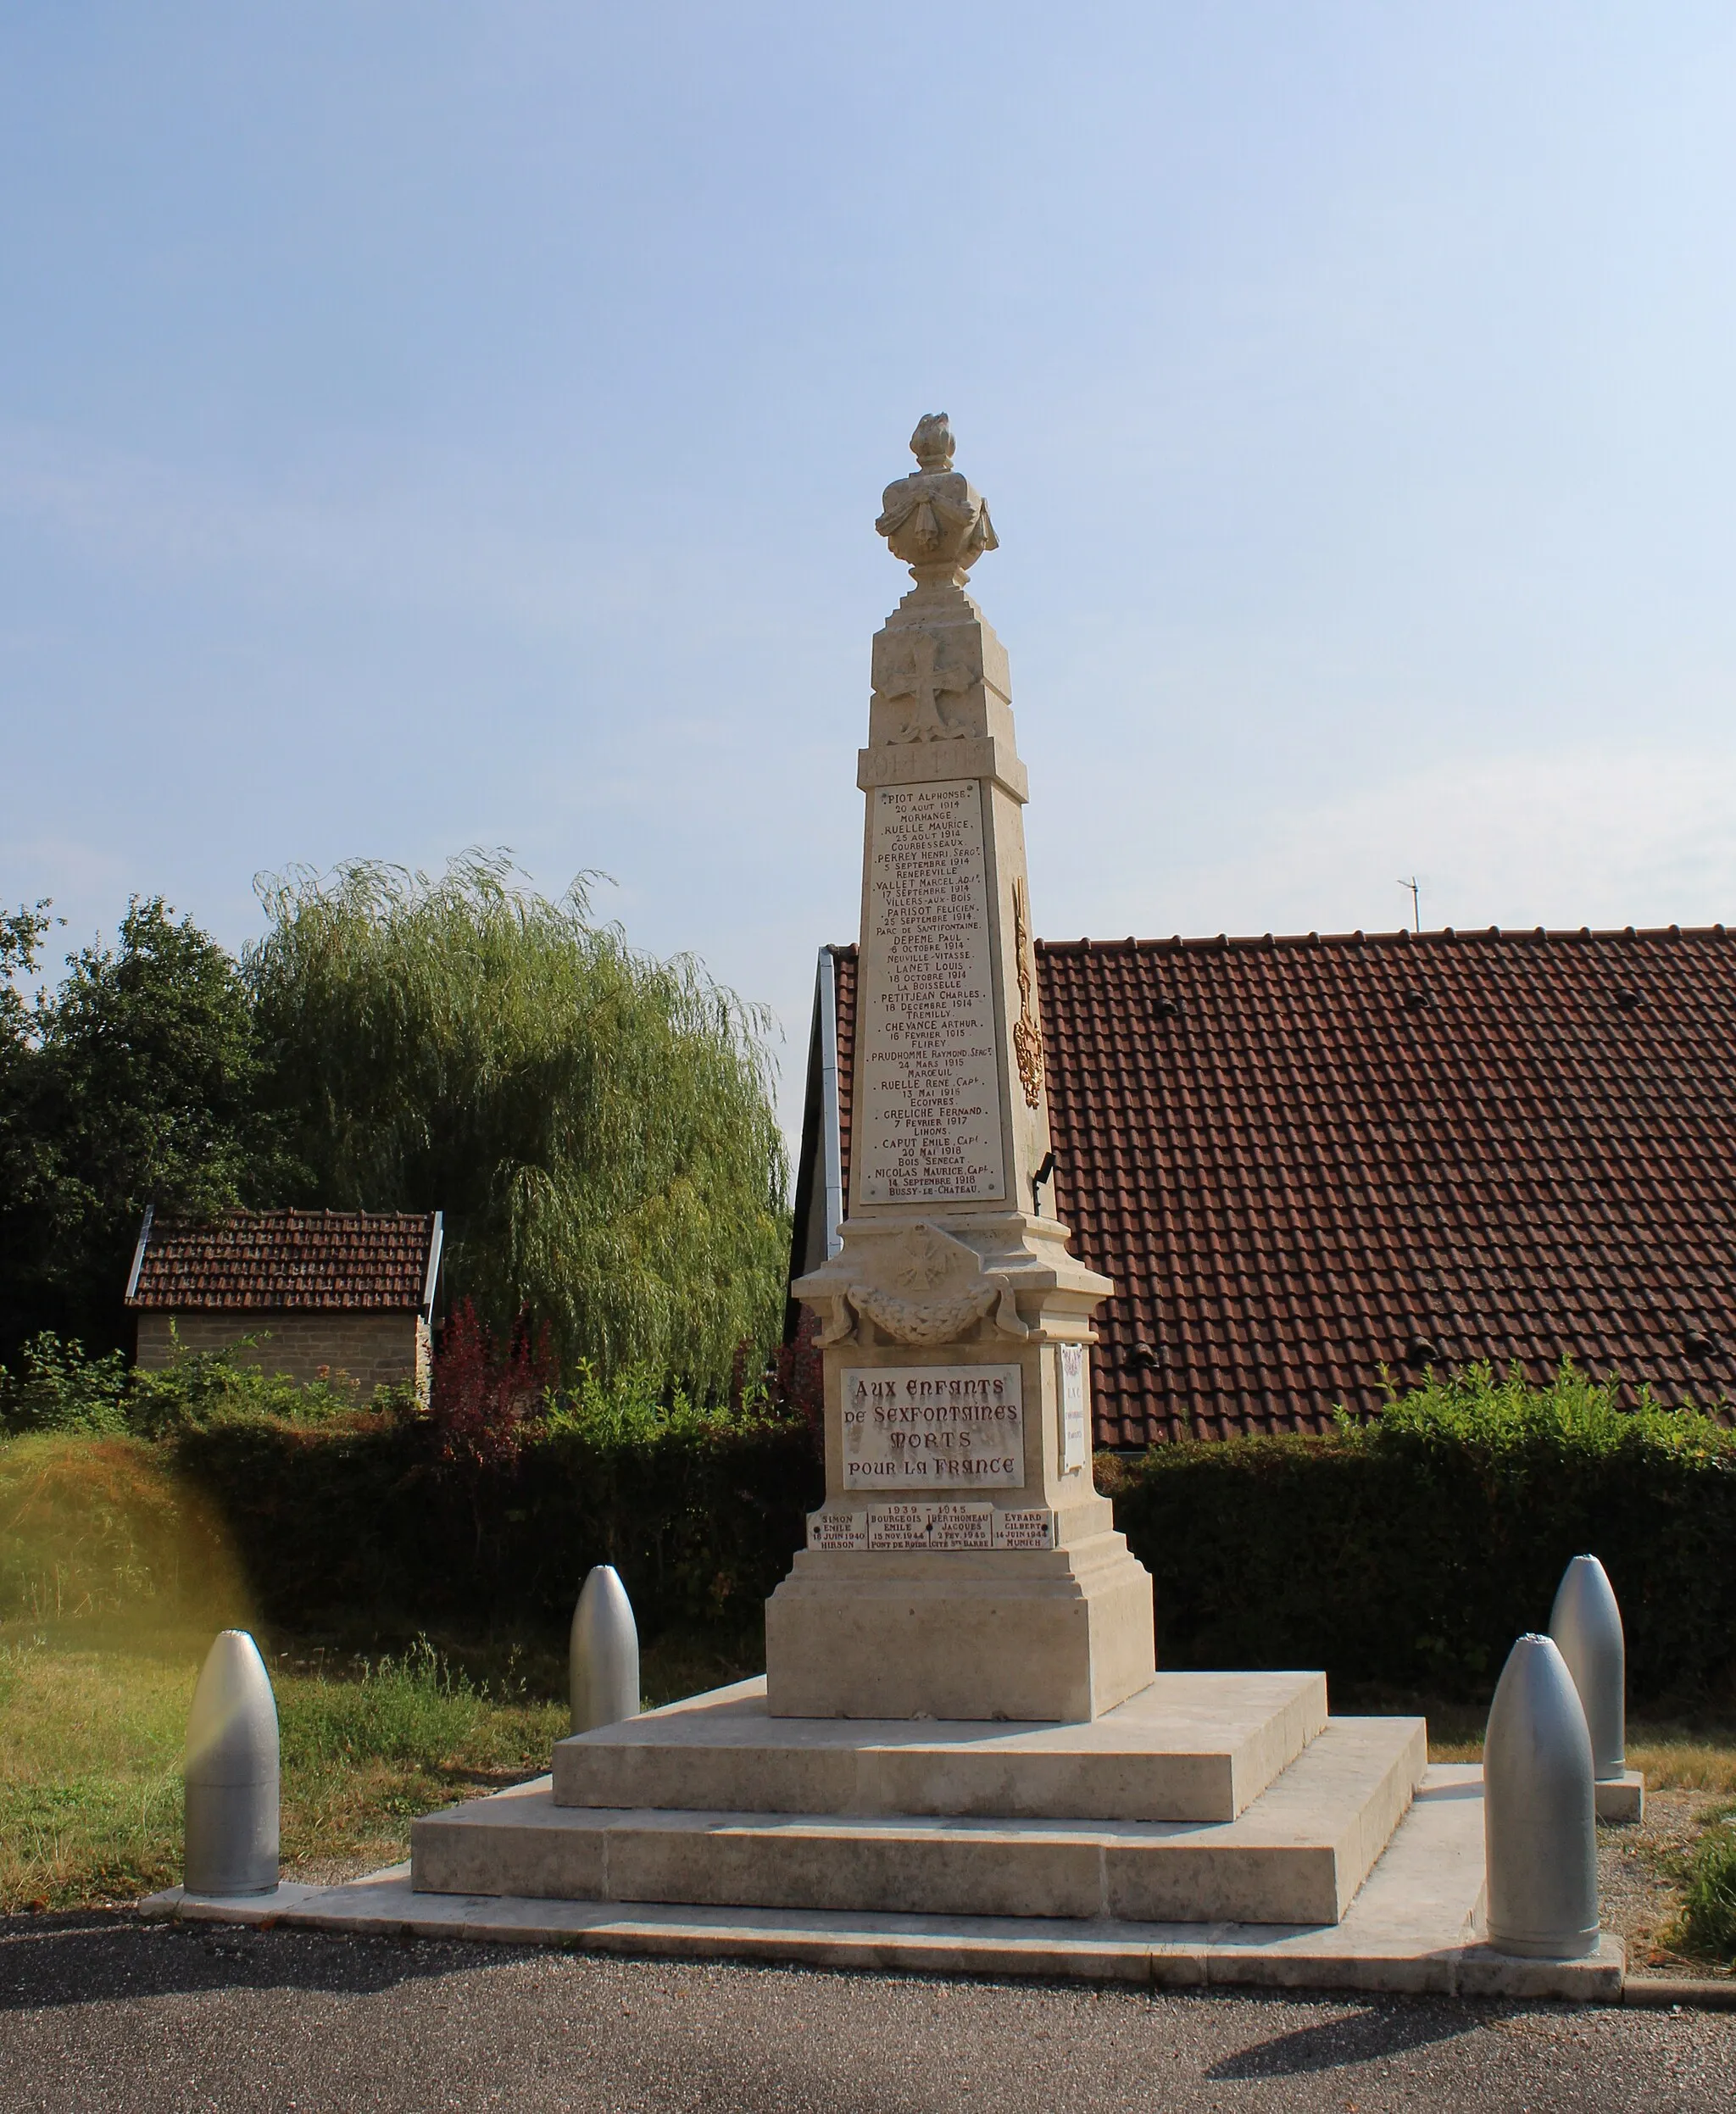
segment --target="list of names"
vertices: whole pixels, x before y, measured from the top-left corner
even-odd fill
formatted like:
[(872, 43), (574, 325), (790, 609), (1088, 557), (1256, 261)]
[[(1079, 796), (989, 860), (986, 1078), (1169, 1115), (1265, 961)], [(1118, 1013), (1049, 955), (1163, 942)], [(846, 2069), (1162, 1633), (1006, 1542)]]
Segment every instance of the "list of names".
[(1005, 1195), (981, 796), (976, 780), (878, 787), (872, 792), (866, 918), (859, 1026), (860, 1045), (855, 1143), (863, 1202), (943, 1202), (999, 1199)]

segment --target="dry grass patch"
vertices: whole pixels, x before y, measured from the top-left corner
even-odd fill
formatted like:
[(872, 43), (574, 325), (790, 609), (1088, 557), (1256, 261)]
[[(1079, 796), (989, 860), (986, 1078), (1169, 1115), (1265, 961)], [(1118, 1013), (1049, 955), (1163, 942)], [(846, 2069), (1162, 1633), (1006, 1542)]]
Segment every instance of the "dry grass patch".
[[(1736, 1794), (1736, 1730), (1719, 1726), (1701, 1729), (1631, 1718), (1627, 1729), (1626, 1755), (1628, 1766), (1644, 1773), (1648, 1790), (1678, 1790)], [(1430, 1760), (1438, 1762), (1480, 1762), (1486, 1712), (1450, 1707), (1428, 1712)]]

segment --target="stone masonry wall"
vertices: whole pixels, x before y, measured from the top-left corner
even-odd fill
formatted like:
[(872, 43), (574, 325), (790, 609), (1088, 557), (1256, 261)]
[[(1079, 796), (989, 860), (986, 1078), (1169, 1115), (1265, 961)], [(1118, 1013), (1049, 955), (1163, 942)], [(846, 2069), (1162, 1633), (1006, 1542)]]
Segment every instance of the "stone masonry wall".
[(148, 1371), (169, 1366), (176, 1340), (182, 1350), (215, 1351), (253, 1337), (257, 1344), (246, 1361), (267, 1372), (286, 1375), (303, 1384), (344, 1374), (360, 1382), (364, 1395), (375, 1388), (410, 1382), (426, 1395), (429, 1381), (431, 1348), (428, 1325), (420, 1316), (407, 1312), (346, 1312), (319, 1310), (283, 1312), (142, 1312), (138, 1316), (137, 1363)]

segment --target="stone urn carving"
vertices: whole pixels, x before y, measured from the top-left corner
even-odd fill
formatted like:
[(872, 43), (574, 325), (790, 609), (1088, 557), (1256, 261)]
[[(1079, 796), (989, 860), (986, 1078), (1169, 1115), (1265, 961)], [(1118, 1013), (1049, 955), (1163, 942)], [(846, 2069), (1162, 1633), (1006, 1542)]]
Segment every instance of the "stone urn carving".
[(875, 526), (895, 556), (905, 563), (919, 583), (951, 581), (961, 586), (970, 568), (984, 551), (995, 549), (999, 544), (983, 499), (963, 476), (951, 468), (955, 445), (946, 414), (926, 414), (919, 421), (910, 444), (919, 462), (919, 470), (887, 487), (882, 496), (882, 510)]

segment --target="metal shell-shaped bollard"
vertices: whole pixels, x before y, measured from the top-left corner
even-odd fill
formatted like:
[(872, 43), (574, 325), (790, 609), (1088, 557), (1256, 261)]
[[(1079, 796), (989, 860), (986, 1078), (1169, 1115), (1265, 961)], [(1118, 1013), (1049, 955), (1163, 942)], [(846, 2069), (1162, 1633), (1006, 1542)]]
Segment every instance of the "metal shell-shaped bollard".
[(1619, 1606), (1603, 1566), (1594, 1555), (1583, 1555), (1572, 1559), (1563, 1576), (1550, 1612), (1550, 1632), (1572, 1676), (1585, 1714), (1592, 1749), (1595, 1782), (1619, 1781), (1625, 1773), (1625, 1645)]
[(185, 1764), (185, 1890), (191, 1894), (217, 1896), (253, 1894), (274, 1891), (279, 1882), (280, 1779), (278, 1717), (270, 1677), (254, 1640), (246, 1631), (225, 1630), (214, 1640), (198, 1677), (189, 1719)]
[(579, 1596), (571, 1625), (570, 1644), (570, 1688), (572, 1733), (578, 1733), (638, 1715), (640, 1708), (638, 1638), (630, 1599), (615, 1567), (602, 1564), (591, 1569)]
[(1516, 1640), (1497, 1685), (1488, 1723), (1483, 1761), (1488, 1944), (1497, 1950), (1521, 1957), (1583, 1958), (1596, 1951), (1600, 1942), (1595, 1824), (1590, 1739), (1573, 1677), (1553, 1639), (1529, 1633)]

